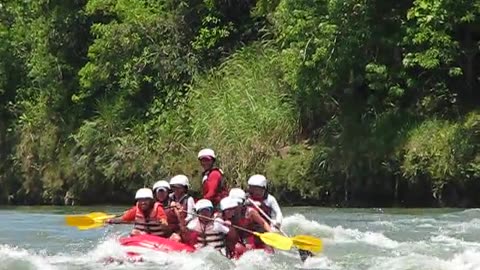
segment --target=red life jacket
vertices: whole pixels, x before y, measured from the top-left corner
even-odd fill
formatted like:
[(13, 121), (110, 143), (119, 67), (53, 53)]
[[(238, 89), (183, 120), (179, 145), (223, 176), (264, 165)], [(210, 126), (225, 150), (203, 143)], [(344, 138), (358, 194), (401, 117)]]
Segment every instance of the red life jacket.
[(179, 222), (176, 214), (173, 208), (170, 207), (171, 200), (169, 195), (163, 202), (160, 202), (164, 208), (164, 211), (166, 215), (169, 231), (165, 236), (167, 237), (171, 236), (171, 234), (180, 230)]
[(167, 217), (168, 227), (170, 230), (170, 235), (179, 231), (180, 229), (179, 221), (177, 216), (173, 208), (169, 208), (164, 210)]
[[(253, 230), (253, 221), (249, 218), (247, 218), (247, 214), (248, 208), (246, 208), (242, 210), (240, 217), (238, 217), (233, 220), (232, 219), (232, 224), (249, 230)], [(237, 230), (237, 232), (239, 236), (239, 242), (244, 244), (248, 243), (245, 241), (250, 234), (242, 230)]]
[[(266, 195), (262, 200), (258, 200), (254, 198), (251, 198), (253, 201), (260, 204), (259, 207), (269, 218), (271, 218), (272, 210), (272, 208), (265, 203), (266, 201), (266, 197), (268, 196), (267, 192)], [(263, 214), (259, 212), (260, 216), (265, 219), (268, 223), (271, 223), (267, 219)], [(256, 210), (255, 206), (254, 208), (253, 206), (252, 208)], [(258, 207), (258, 204), (257, 205)]]
[(134, 226), (134, 229), (150, 234), (158, 236), (165, 237), (166, 232), (160, 222), (157, 218), (157, 214), (162, 205), (156, 201), (148, 217), (145, 217), (138, 205), (136, 207)]
[(223, 172), (220, 168), (214, 167), (208, 170), (207, 170), (202, 173), (202, 184), (203, 186), (208, 179), (209, 174), (214, 171), (218, 171), (221, 175), (221, 178), (219, 183), (215, 191), (216, 195), (214, 200), (211, 202), (215, 205), (219, 203), (221, 199), (222, 199), (228, 196), (228, 192), (229, 192), (225, 181)]

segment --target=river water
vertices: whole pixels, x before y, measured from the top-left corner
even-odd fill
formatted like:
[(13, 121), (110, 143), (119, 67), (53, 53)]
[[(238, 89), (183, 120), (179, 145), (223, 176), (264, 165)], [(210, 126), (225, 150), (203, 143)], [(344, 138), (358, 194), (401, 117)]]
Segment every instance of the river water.
[(469, 270), (480, 269), (480, 209), (340, 209), (308, 207), (304, 208), (284, 208), (285, 219), (283, 227), (288, 234), (308, 234), (322, 238), (324, 242), (324, 252), (302, 263), (294, 249), (290, 252), (278, 252), (273, 255), (267, 255), (260, 251), (249, 252), (237, 261), (229, 261), (212, 250), (203, 250), (194, 254), (172, 253), (147, 253), (143, 263), (119, 263), (105, 264), (103, 259), (109, 257), (122, 258), (125, 250), (114, 240), (120, 235), (129, 231), (128, 225), (116, 225), (93, 230), (81, 231), (64, 225), (64, 215), (100, 211), (115, 213), (121, 212), (123, 208), (115, 207), (74, 208), (66, 207), (21, 207), (0, 209), (0, 269), (40, 269), (44, 270), (59, 269), (201, 269), (311, 269), (428, 270)]

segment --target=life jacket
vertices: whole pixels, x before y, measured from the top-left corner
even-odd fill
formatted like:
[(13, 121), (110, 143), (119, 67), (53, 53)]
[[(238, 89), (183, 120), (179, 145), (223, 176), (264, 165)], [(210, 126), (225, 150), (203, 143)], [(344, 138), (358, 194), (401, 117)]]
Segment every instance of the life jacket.
[(166, 212), (167, 208), (170, 206), (171, 200), (169, 195), (167, 198), (166, 196), (166, 199), (162, 202), (156, 201), (159, 203), (163, 206), (163, 207)]
[[(250, 199), (259, 204), (256, 205), (270, 218), (272, 217), (272, 207), (266, 204), (268, 196), (268, 194), (266, 191), (265, 194), (262, 200), (260, 201), (252, 198)], [(261, 213), (259, 211), (260, 216), (266, 220), (269, 224), (269, 222), (265, 216)], [(253, 209), (256, 209), (254, 206)]]
[(207, 224), (203, 224), (196, 218), (190, 222), (194, 222), (194, 226), (192, 230), (197, 233), (196, 243), (195, 247), (198, 248), (208, 246), (212, 247), (216, 249), (221, 250), (225, 248), (225, 234), (214, 230), (214, 226), (213, 221)]
[[(259, 208), (270, 218), (271, 218), (272, 212), (272, 208), (266, 204), (268, 196), (268, 192), (265, 192), (265, 194), (261, 201), (250, 198), (252, 199), (254, 203), (260, 203)], [(267, 249), (265, 250), (271, 249), (261, 241), (259, 237), (254, 235), (250, 235), (249, 237), (248, 235), (248, 240), (249, 244), (253, 245), (255, 249)], [(260, 224), (254, 223), (251, 228), (254, 231), (262, 233), (266, 231), (265, 230)], [(268, 223), (270, 223), (268, 219), (263, 215), (265, 214), (259, 212), (260, 216)], [(256, 210), (256, 207), (252, 207), (252, 208)]]
[[(181, 204), (183, 208), (183, 210), (188, 211), (188, 201), (191, 196), (187, 193), (183, 195), (180, 199), (177, 200), (177, 199), (174, 194), (175, 193), (173, 193), (169, 195), (169, 197), (171, 202), (175, 202)], [(177, 225), (179, 230), (179, 222), (177, 217), (172, 208), (171, 210), (173, 215), (175, 215), (175, 220), (173, 224), (176, 224), (176, 227)], [(187, 215), (187, 214), (184, 212), (183, 212), (179, 214), (186, 219)], [(170, 222), (169, 223), (170, 225)]]
[(171, 200), (170, 195), (167, 199), (160, 203), (163, 205), (165, 214), (166, 214), (167, 219), (168, 227), (171, 231), (165, 236), (169, 236), (173, 233), (179, 231), (180, 229), (178, 218), (173, 208), (174, 207), (170, 207)]
[(158, 219), (157, 221), (157, 215), (158, 209), (162, 207), (161, 203), (155, 202), (155, 203), (148, 217), (145, 217), (138, 205), (136, 207), (136, 212), (134, 224), (134, 229), (150, 234), (158, 236), (165, 237), (166, 233), (162, 225)]
[(202, 175), (202, 186), (208, 179), (209, 174), (213, 171), (217, 171), (221, 174), (221, 178), (219, 183), (217, 187), (216, 188), (215, 192), (218, 198), (218, 201), (228, 196), (228, 190), (225, 182), (224, 173), (221, 169), (217, 167), (214, 167), (210, 169), (203, 172)]
[[(244, 208), (241, 213), (239, 217), (234, 217), (233, 221), (232, 219), (232, 224), (245, 229), (251, 230), (255, 229), (253, 225), (253, 221), (249, 218), (247, 218), (247, 214), (248, 208)], [(239, 242), (245, 244), (246, 244), (246, 239), (251, 234), (247, 232), (242, 230), (237, 230), (237, 232), (239, 236)]]
[(174, 194), (175, 193), (173, 193), (169, 195), (169, 197), (171, 202), (176, 202), (181, 204), (185, 211), (187, 211), (188, 205), (188, 200), (191, 196), (187, 193), (183, 195), (180, 199), (177, 200), (177, 199)]

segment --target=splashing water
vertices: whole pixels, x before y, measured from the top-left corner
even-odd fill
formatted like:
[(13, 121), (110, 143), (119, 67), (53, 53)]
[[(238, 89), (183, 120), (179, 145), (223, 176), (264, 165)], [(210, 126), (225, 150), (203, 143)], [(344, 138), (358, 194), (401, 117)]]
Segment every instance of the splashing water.
[[(289, 252), (279, 251), (270, 256), (261, 251), (250, 251), (237, 261), (229, 261), (212, 249), (204, 249), (193, 254), (179, 253), (163, 253), (142, 249), (143, 262), (130, 262), (125, 255), (127, 251), (136, 251), (118, 244), (117, 238), (130, 229), (124, 225), (113, 226), (87, 231), (79, 231), (63, 224), (63, 215), (65, 211), (73, 211), (69, 208), (18, 208), (0, 211), (0, 263), (0, 269), (17, 269), (21, 270), (40, 269), (173, 269), (177, 270), (224, 269), (254, 270), (275, 269), (323, 269), (414, 270), (420, 269), (451, 270), (473, 270), (480, 269), (480, 209), (460, 210), (451, 209), (441, 210), (416, 210), (342, 209), (312, 208), (285, 208), (284, 230), (290, 235), (305, 234), (322, 238), (324, 245), (324, 252), (302, 263), (294, 249)], [(79, 213), (86, 213), (94, 210), (90, 209), (73, 209)], [(108, 212), (115, 212), (115, 208), (98, 209)], [(110, 258), (115, 258), (114, 262), (105, 263)]]

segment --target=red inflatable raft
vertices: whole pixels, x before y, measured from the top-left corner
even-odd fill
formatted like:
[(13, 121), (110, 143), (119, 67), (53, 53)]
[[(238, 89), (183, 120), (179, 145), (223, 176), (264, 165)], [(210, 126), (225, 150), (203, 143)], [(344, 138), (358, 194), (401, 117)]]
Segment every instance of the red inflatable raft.
[[(119, 240), (120, 244), (124, 246), (130, 246), (147, 248), (151, 250), (166, 252), (175, 252), (175, 251), (179, 252), (183, 251), (192, 252), (196, 250), (191, 246), (165, 238), (160, 237), (152, 235), (138, 235), (136, 236), (124, 237)], [(136, 255), (135, 253), (131, 255)]]
[[(119, 239), (120, 245), (127, 247), (133, 247), (135, 251), (127, 251), (128, 261), (133, 262), (138, 262), (143, 261), (142, 255), (138, 248), (145, 249), (162, 252), (194, 252), (195, 248), (189, 245), (164, 238), (152, 235), (138, 235), (136, 236), (124, 237)], [(241, 247), (241, 251), (237, 251), (238, 256), (234, 259), (237, 259), (247, 250)], [(112, 258), (108, 258), (107, 262), (117, 261)]]

